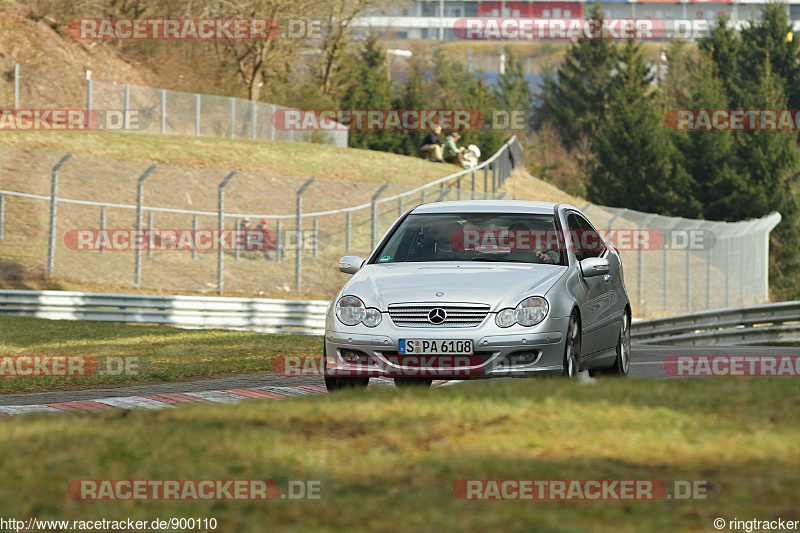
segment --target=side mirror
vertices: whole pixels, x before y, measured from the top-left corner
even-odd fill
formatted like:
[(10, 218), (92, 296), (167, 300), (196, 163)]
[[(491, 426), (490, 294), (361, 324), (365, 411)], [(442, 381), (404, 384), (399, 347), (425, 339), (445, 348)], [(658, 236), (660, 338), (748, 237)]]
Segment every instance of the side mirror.
[(366, 260), (364, 258), (357, 256), (344, 256), (339, 261), (339, 270), (344, 273), (351, 274), (355, 274), (362, 267)]
[(608, 259), (595, 257), (593, 258), (587, 258), (580, 262), (581, 271), (584, 277), (593, 277), (608, 274), (610, 270), (610, 265)]

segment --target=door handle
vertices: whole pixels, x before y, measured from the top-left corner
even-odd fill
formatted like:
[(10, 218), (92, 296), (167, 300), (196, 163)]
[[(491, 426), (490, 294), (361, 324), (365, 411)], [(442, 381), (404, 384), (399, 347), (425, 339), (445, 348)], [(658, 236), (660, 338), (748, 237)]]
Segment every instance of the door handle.
[(611, 275), (609, 274), (605, 274), (603, 278), (604, 280), (604, 282), (608, 283), (611, 279)]

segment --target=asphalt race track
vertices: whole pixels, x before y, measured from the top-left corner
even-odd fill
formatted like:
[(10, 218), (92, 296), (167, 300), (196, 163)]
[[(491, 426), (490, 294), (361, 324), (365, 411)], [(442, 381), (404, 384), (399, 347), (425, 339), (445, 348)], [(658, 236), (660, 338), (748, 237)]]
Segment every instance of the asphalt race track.
[[(14, 394), (0, 396), (0, 416), (9, 416), (40, 412), (86, 412), (116, 408), (160, 409), (183, 403), (236, 403), (248, 398), (271, 399), (283, 399), (302, 395), (326, 393), (322, 377), (282, 377), (267, 372), (227, 378), (115, 387), (95, 388), (79, 390)], [(687, 347), (643, 345), (633, 345), (630, 376), (636, 378), (667, 379), (679, 379), (669, 375), (665, 369), (665, 363), (670, 356), (753, 356), (757, 355), (788, 356), (800, 356), (800, 347), (749, 347), (727, 346)], [(372, 379), (370, 386), (393, 386), (392, 381), (387, 379)], [(447, 385), (459, 386), (463, 382), (451, 382)]]

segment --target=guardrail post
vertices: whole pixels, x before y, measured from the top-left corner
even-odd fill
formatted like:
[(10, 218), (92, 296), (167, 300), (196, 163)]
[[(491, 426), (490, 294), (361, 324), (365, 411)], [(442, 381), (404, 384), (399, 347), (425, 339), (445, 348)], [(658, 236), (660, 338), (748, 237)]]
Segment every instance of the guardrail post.
[(277, 236), (276, 234), (276, 242), (275, 246), (276, 250), (276, 262), (280, 262), (283, 258), (284, 246), (282, 230), (282, 220), (278, 218), (277, 222), (276, 227)]
[(192, 260), (196, 260), (197, 258), (196, 237), (198, 228), (198, 219), (197, 215), (193, 215), (192, 222), (192, 227), (193, 243), (191, 253)]
[(374, 249), (377, 243), (378, 223), (378, 218), (377, 199), (388, 187), (390, 183), (384, 183), (372, 197), (371, 202), (371, 249)]
[(318, 217), (313, 218), (313, 233), (312, 254), (312, 258), (317, 258), (318, 252)]
[(195, 93), (195, 136), (200, 136), (200, 125), (201, 103), (201, 96), (199, 93)]
[(148, 213), (148, 237), (147, 258), (148, 260), (152, 259), (152, 250), (154, 246), (154, 213), (151, 209)]
[[(100, 215), (100, 228), (101, 234), (105, 231), (106, 227), (106, 207), (102, 205)], [(104, 255), (105, 249), (105, 239), (101, 237), (100, 242), (99, 252)]]
[(229, 112), (230, 118), (229, 116), (230, 128), (230, 137), (232, 140), (235, 136), (235, 100), (233, 97), (229, 97)]
[(4, 196), (0, 194), (0, 240), (4, 240), (4, 214), (5, 208), (4, 203)]
[(234, 235), (233, 242), (234, 254), (234, 258), (238, 261), (240, 257), (240, 253), (239, 244), (241, 237), (241, 220), (237, 218), (234, 224)]
[(422, 204), (426, 203), (426, 189), (422, 189), (421, 192), (421, 202)]
[(445, 197), (445, 190), (444, 183), (441, 183), (440, 186), (439, 197), (437, 201), (442, 201)]
[(492, 193), (495, 194), (496, 190), (496, 185), (498, 173), (498, 160), (496, 159), (492, 164)]
[(398, 217), (400, 217), (402, 215), (403, 211), (403, 201), (402, 197), (399, 197), (398, 200)]
[(461, 200), (461, 180), (462, 176), (459, 176), (457, 179), (457, 200)]
[(224, 283), (224, 249), (222, 243), (222, 237), (224, 229), (224, 189), (228, 182), (239, 172), (235, 170), (230, 172), (218, 186), (218, 229), (219, 233), (216, 242), (218, 247), (217, 258), (217, 282), (219, 295), (223, 295)]
[[(144, 182), (147, 178), (157, 167), (157, 165), (153, 164), (138, 178), (137, 183), (136, 223), (137, 237), (141, 235), (142, 229), (142, 214), (143, 188)], [(140, 284), (141, 274), (141, 246), (135, 246), (135, 275), (134, 284), (137, 288)]]
[(301, 278), (302, 262), (302, 196), (306, 189), (317, 179), (313, 177), (306, 181), (302, 187), (296, 192), (296, 239), (295, 284), (297, 292), (301, 291), (302, 276)]
[(488, 194), (488, 169), (489, 171), (488, 164), (484, 168), (484, 198), (485, 200)]
[(346, 214), (345, 241), (345, 251), (349, 253), (351, 246), (351, 214), (349, 211)]
[(160, 130), (161, 134), (166, 134), (166, 90), (161, 88), (160, 93)]
[(20, 92), (19, 88), (20, 74), (20, 67), (19, 63), (15, 63), (14, 70), (14, 108), (15, 110), (19, 109), (19, 100)]
[(68, 153), (52, 168), (51, 175), (50, 215), (49, 227), (48, 254), (47, 271), (48, 275), (52, 274), (54, 267), (56, 236), (57, 206), (58, 174), (59, 170), (74, 153)]
[(130, 104), (130, 85), (125, 83), (124, 88), (123, 116), (123, 129), (128, 130), (129, 126)]

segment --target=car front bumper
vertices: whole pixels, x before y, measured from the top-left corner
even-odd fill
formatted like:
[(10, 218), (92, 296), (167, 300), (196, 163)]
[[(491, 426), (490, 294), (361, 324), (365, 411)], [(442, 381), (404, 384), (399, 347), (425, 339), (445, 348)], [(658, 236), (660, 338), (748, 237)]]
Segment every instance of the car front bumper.
[[(360, 324), (352, 327), (342, 325), (333, 315), (327, 315), (325, 339), (326, 359), (326, 373), (333, 376), (406, 377), (429, 377), (435, 379), (484, 379), (498, 377), (525, 377), (537, 375), (560, 375), (563, 369), (565, 335), (570, 317), (547, 317), (538, 325), (531, 327), (515, 325), (509, 328), (500, 328), (494, 323), (495, 313), (490, 313), (478, 327), (398, 327), (384, 312), (381, 324), (373, 329)], [(472, 340), (474, 348), (473, 356), (464, 356), (442, 354), (435, 356), (407, 356), (398, 354), (400, 339), (451, 340)]]

